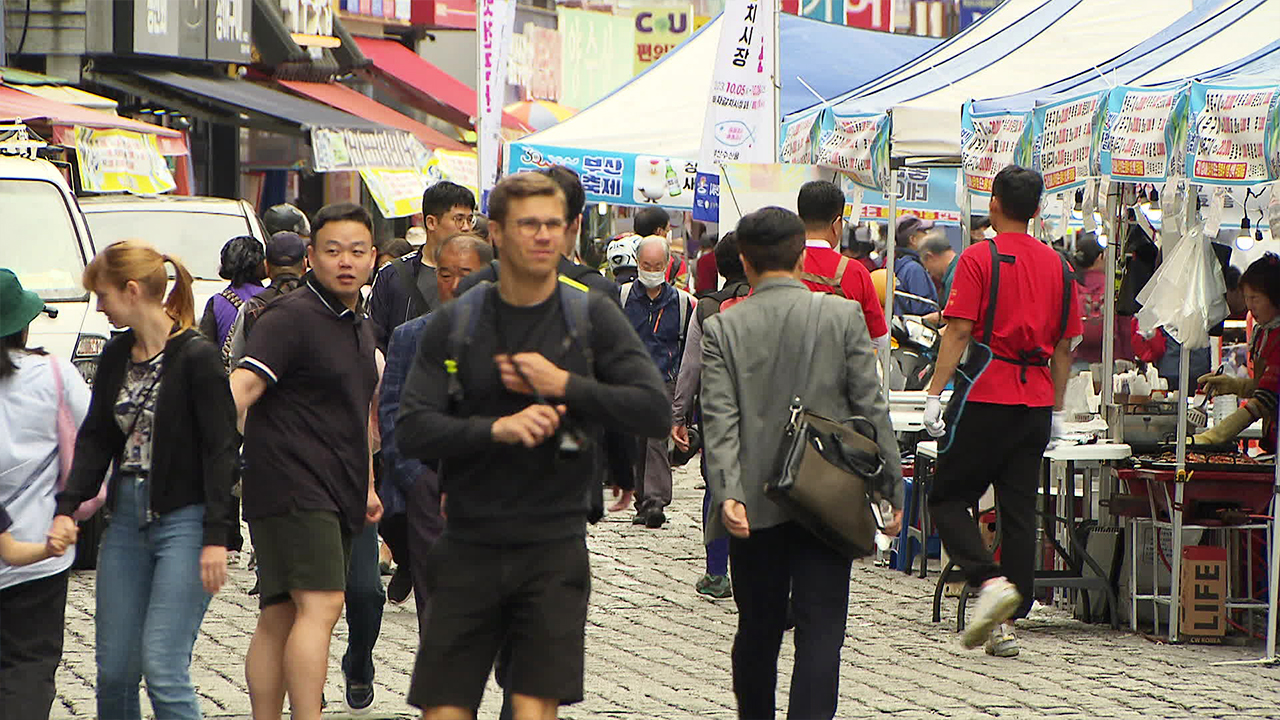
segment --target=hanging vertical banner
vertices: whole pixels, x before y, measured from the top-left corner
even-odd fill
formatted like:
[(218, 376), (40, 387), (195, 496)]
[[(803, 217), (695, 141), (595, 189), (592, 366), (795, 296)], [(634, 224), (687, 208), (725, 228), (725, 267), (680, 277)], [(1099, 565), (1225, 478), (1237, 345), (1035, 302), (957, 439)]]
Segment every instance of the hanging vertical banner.
[(1191, 120), (1187, 148), (1187, 175), (1191, 182), (1212, 185), (1251, 185), (1276, 179), (1280, 172), (1280, 120), (1277, 116), (1280, 86), (1241, 86), (1213, 85), (1196, 82), (1191, 85), (1189, 111)]
[(839, 171), (855, 183), (867, 189), (881, 190), (889, 186), (889, 123), (887, 114), (865, 114), (849, 116), (838, 116), (834, 112), (826, 114), (823, 118), (819, 144), (815, 154), (815, 164)]
[(814, 157), (815, 137), (820, 126), (819, 121), (824, 112), (817, 112), (803, 118), (783, 123), (781, 130), (781, 145), (778, 158), (781, 163), (798, 164), (812, 164)]
[(1115, 180), (1158, 184), (1185, 173), (1185, 143), (1187, 128), (1187, 84), (1169, 89), (1155, 89), (1121, 86), (1112, 89), (1108, 98), (1108, 107), (1100, 145), (1100, 173)]
[(721, 21), (721, 33), (715, 59), (711, 94), (706, 115), (700, 153), (694, 212), (695, 219), (717, 222), (719, 216), (709, 216), (700, 200), (720, 182), (715, 164), (728, 162), (747, 163), (770, 163), (776, 160), (778, 150), (775, 79), (777, 15), (777, 0), (727, 0)]
[(1036, 106), (1033, 115), (1034, 167), (1042, 174), (1046, 195), (1083, 186), (1087, 178), (1095, 174), (1093, 160), (1096, 156), (1093, 151), (1100, 143), (1102, 128), (1101, 118), (1106, 98), (1105, 91)]
[(972, 103), (965, 103), (962, 113), (961, 138), (962, 162), (967, 189), (976, 194), (989, 195), (995, 175), (1006, 166), (1013, 164), (1029, 166), (1031, 162), (1031, 114), (998, 112), (986, 113), (972, 113)]
[(515, 0), (479, 0), (478, 74), (479, 116), (477, 124), (477, 138), (479, 149), (480, 198), (482, 209), (487, 210), (488, 193), (496, 182), (500, 170), (499, 157), (501, 138), (501, 121), (506, 86), (507, 54), (510, 47), (515, 17)]

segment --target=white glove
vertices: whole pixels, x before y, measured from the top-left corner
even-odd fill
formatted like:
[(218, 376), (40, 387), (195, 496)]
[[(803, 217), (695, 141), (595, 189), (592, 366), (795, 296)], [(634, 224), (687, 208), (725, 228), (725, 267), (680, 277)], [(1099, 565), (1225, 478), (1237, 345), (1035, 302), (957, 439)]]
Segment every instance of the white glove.
[(923, 420), (923, 424), (926, 430), (931, 436), (936, 438), (944, 435), (946, 428), (946, 424), (942, 417), (943, 410), (940, 396), (931, 395), (927, 396)]
[(1053, 412), (1051, 430), (1051, 440), (1058, 440), (1063, 438), (1066, 434), (1065, 426), (1067, 415), (1066, 411), (1062, 410), (1057, 410)]

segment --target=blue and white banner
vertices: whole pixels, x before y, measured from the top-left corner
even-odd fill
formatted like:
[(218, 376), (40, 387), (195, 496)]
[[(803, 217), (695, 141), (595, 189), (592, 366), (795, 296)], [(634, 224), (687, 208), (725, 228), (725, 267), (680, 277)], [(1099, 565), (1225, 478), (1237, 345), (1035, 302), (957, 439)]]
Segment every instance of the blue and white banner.
[[(897, 173), (898, 214), (913, 214), (923, 219), (939, 222), (960, 224), (962, 218), (961, 208), (956, 204), (956, 186), (960, 182), (958, 168), (904, 168)], [(860, 199), (860, 221), (885, 221), (889, 217), (887, 196), (878, 191), (863, 189)], [(854, 182), (846, 177), (840, 181), (846, 197), (846, 219), (853, 222), (851, 215), (857, 194)]]
[(1110, 92), (1107, 103), (1107, 112), (1099, 147), (1100, 173), (1114, 180), (1143, 183), (1165, 183), (1170, 177), (1185, 177), (1185, 147), (1187, 128), (1187, 85), (1183, 84), (1172, 88), (1158, 89), (1124, 86), (1115, 87)]
[(655, 206), (686, 211), (694, 209), (694, 195), (697, 166), (693, 160), (624, 153), (585, 150), (514, 143), (507, 148), (506, 174), (542, 170), (555, 165), (562, 165), (578, 172), (588, 202), (638, 206)]
[(860, 186), (874, 190), (883, 190), (889, 183), (889, 118), (887, 114), (881, 113), (842, 116), (830, 110), (822, 114), (821, 129), (814, 159), (817, 165), (838, 171)]
[(1087, 178), (1097, 174), (1095, 149), (1100, 145), (1106, 96), (1104, 91), (1035, 106), (1033, 113), (1034, 166), (1043, 176), (1045, 194), (1052, 194), (1084, 186)]
[(1211, 185), (1252, 185), (1275, 180), (1280, 174), (1280, 86), (1247, 86), (1206, 84), (1195, 81), (1190, 88), (1189, 112), (1191, 121), (1187, 146), (1186, 167), (1190, 182)]
[(992, 183), (996, 174), (1008, 165), (1030, 166), (1032, 161), (1032, 113), (992, 112), (974, 113), (970, 102), (963, 105), (961, 132), (961, 152), (966, 184), (969, 191), (979, 195), (990, 195)]

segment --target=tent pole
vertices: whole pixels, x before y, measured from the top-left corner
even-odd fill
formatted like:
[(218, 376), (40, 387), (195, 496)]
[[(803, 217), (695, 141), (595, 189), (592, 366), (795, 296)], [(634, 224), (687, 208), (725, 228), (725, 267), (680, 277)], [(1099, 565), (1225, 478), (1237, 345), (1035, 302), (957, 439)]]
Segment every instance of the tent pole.
[[(884, 302), (885, 318), (892, 332), (894, 297), (894, 290), (896, 286), (896, 280), (894, 269), (896, 243), (897, 189), (898, 169), (892, 169), (890, 173), (890, 187), (886, 189), (888, 197), (888, 213), (887, 234), (885, 253), (885, 284), (886, 288)], [(890, 360), (889, 353), (882, 361), (884, 390), (886, 401), (889, 400), (891, 387)]]
[(960, 167), (959, 180), (961, 184), (961, 204), (960, 208), (962, 232), (962, 251), (971, 245), (972, 217), (972, 198), (967, 188), (967, 184), (963, 167)]
[(1114, 282), (1117, 260), (1116, 254), (1119, 206), (1118, 187), (1113, 189), (1108, 193), (1107, 202), (1106, 233), (1108, 241), (1105, 247), (1105, 280), (1104, 311), (1103, 348), (1102, 364), (1103, 368), (1102, 389), (1103, 417), (1107, 419), (1109, 427), (1109, 436), (1115, 438), (1119, 423), (1112, 420), (1110, 408), (1114, 401), (1114, 388), (1110, 378), (1114, 376), (1116, 319), (1115, 312), (1116, 299)]
[[(1170, 565), (1169, 642), (1179, 642), (1180, 582), (1183, 540), (1182, 535), (1186, 471), (1187, 421), (1188, 399), (1190, 384), (1190, 348), (1183, 342), (1179, 359), (1179, 378), (1178, 399), (1175, 498), (1170, 511), (1172, 526), (1172, 555)], [(1179, 242), (1185, 242), (1197, 217), (1198, 205), (1198, 192), (1196, 186), (1188, 182), (1186, 196), (1186, 214), (1183, 237)]]
[(782, 12), (780, 2), (774, 0), (772, 17), (773, 31), (773, 47), (772, 51), (773, 59), (772, 87), (774, 116), (773, 123), (774, 139), (772, 153), (773, 160), (775, 164), (780, 162), (781, 134), (781, 122), (782, 112), (780, 102), (781, 73), (780, 54), (780, 17)]

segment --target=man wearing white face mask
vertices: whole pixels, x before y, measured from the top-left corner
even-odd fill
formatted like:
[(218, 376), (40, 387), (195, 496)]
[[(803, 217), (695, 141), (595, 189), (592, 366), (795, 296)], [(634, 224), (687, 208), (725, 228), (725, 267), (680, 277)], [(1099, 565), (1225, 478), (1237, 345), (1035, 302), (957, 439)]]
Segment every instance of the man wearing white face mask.
[[(679, 373), (689, 319), (696, 300), (690, 295), (666, 282), (666, 272), (670, 258), (669, 246), (662, 236), (652, 235), (643, 238), (636, 247), (637, 280), (620, 286), (620, 297), (624, 312), (657, 366), (666, 384), (669, 399), (673, 397), (675, 383)], [(664, 509), (672, 500), (672, 476), (666, 439), (641, 438), (636, 441), (639, 448), (636, 465), (635, 490), (637, 513), (632, 523), (658, 529), (666, 520)]]

